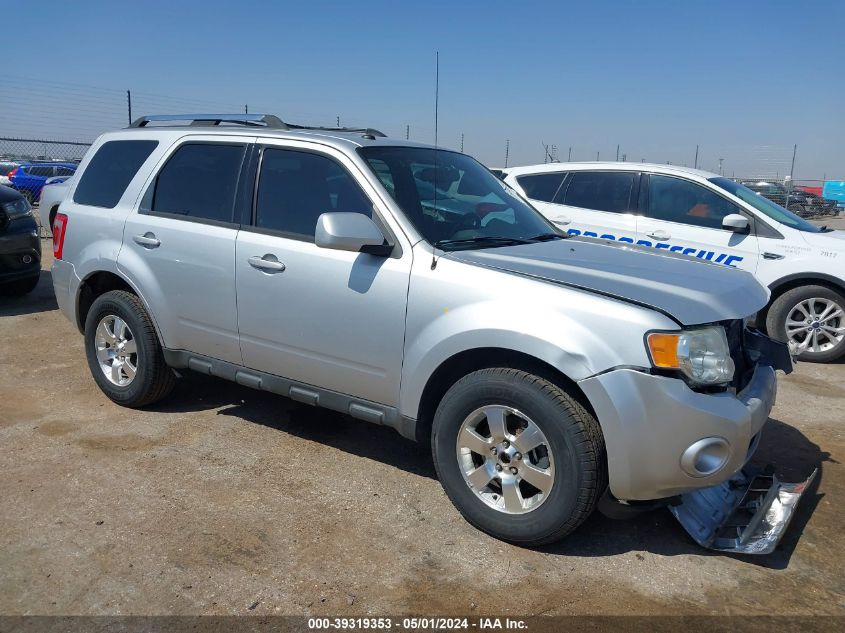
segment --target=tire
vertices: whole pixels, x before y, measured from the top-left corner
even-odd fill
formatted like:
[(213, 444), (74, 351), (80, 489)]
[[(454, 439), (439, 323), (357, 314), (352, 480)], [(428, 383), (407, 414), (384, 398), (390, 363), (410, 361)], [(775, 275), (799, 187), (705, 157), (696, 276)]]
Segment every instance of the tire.
[[(559, 540), (577, 528), (591, 513), (607, 485), (606, 457), (603, 434), (595, 418), (564, 389), (538, 376), (510, 368), (492, 368), (473, 372), (455, 383), (441, 400), (434, 416), (431, 441), (434, 463), (439, 479), (449, 499), (469, 523), (494, 537), (522, 546), (538, 546)], [(482, 454), (461, 447), (468, 420), (482, 419), (474, 429), (480, 437), (486, 428), (489, 437), (479, 451), (491, 450), (482, 460)], [(495, 443), (492, 421), (498, 409), (510, 409), (505, 418), (505, 437), (513, 440), (498, 444), (496, 456), (491, 452)], [(523, 455), (519, 453), (506, 455), (508, 451), (527, 450), (526, 433), (535, 428), (540, 430), (545, 443)], [(482, 481), (487, 478), (488, 467), (493, 469), (495, 479), (485, 486), (470, 487), (469, 476), (481, 472)], [(537, 482), (546, 492), (527, 483), (529, 465), (543, 474), (543, 481)], [(513, 487), (515, 481), (520, 492), (508, 511), (508, 502), (514, 500)], [(524, 424), (528, 427), (521, 433), (514, 427)], [(508, 500), (505, 485), (506, 478), (510, 479)], [(510, 468), (518, 468), (518, 475), (509, 475)], [(500, 473), (494, 469), (505, 466)], [(528, 434), (536, 438), (536, 431)]]
[[(126, 407), (137, 408), (152, 404), (166, 397), (174, 387), (175, 376), (171, 368), (167, 366), (152, 322), (141, 300), (135, 295), (126, 291), (118, 290), (105, 293), (96, 299), (89, 310), (85, 323), (84, 334), (86, 355), (90, 369), (95, 381), (106, 396), (116, 403)], [(124, 322), (128, 333), (120, 328), (119, 322)], [(120, 348), (121, 331), (125, 347)], [(106, 357), (116, 355), (110, 362)], [(105, 325), (106, 329), (97, 331)]]
[(31, 277), (26, 278), (0, 285), (0, 295), (15, 297), (22, 296), (34, 290), (38, 283), (40, 276), (40, 270), (39, 273)]
[[(845, 354), (845, 330), (839, 335), (835, 334), (836, 329), (845, 328), (845, 317), (842, 312), (845, 307), (845, 295), (828, 287), (816, 285), (809, 285), (791, 289), (780, 296), (772, 303), (766, 318), (766, 328), (769, 335), (776, 339), (801, 348), (802, 344), (807, 344), (798, 356), (799, 360), (811, 362), (826, 363), (836, 360)], [(819, 342), (817, 352), (813, 348), (813, 331)], [(797, 324), (790, 327), (792, 337), (788, 334), (787, 329), (790, 323)], [(824, 311), (827, 307), (832, 308), (826, 316)], [(824, 320), (816, 319), (815, 316), (823, 316)], [(838, 342), (832, 341), (837, 338)]]

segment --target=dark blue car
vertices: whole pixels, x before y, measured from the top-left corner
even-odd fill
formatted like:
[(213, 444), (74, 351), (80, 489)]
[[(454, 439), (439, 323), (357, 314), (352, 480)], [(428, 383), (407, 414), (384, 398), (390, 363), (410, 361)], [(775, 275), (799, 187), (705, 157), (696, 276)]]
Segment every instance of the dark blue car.
[(32, 203), (38, 200), (42, 189), (47, 179), (57, 176), (64, 176), (68, 177), (74, 174), (77, 168), (76, 163), (42, 162), (36, 163), (25, 163), (10, 171), (8, 175), (11, 182), (11, 186), (20, 192)]

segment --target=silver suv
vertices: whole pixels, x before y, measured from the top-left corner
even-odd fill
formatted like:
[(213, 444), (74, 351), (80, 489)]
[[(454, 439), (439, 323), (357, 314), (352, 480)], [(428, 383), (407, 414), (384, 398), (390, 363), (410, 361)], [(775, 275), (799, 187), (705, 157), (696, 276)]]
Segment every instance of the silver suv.
[[(207, 115), (191, 117), (143, 117), (124, 130), (102, 135), (88, 151), (53, 224), (55, 262), (52, 273), (58, 304), (84, 335), (88, 365), (97, 384), (111, 400), (129, 407), (142, 407), (166, 397), (185, 368), (394, 428), (407, 438), (430, 443), (438, 476), (454, 505), (475, 527), (517, 544), (536, 545), (555, 541), (575, 529), (596, 508), (671, 506), (676, 515), (715, 491), (740, 489), (735, 482), (755, 449), (776, 395), (775, 368), (792, 369), (786, 347), (744, 327), (744, 319), (766, 305), (769, 294), (750, 274), (678, 255), (599, 240), (567, 237), (474, 159), (459, 153), (386, 137), (376, 130), (304, 128), (264, 115)], [(742, 540), (775, 544), (783, 526), (761, 535), (760, 521), (728, 544), (739, 549)], [(721, 520), (692, 526), (685, 524), (704, 545), (719, 546)], [(733, 492), (719, 496), (725, 514), (746, 500)]]

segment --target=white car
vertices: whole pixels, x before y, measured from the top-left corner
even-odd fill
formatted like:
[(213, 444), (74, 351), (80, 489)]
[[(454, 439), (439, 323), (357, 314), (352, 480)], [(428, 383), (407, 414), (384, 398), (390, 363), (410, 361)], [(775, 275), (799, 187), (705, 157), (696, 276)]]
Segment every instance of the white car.
[(41, 191), (39, 199), (39, 214), (41, 225), (48, 233), (52, 234), (52, 225), (59, 206), (69, 190), (72, 184), (73, 175), (70, 177), (55, 177), (47, 180)]
[(675, 252), (719, 264), (748, 270), (772, 291), (768, 306), (757, 315), (756, 323), (772, 336), (788, 343), (801, 360), (829, 363), (845, 354), (845, 233), (812, 224), (732, 180), (704, 171), (666, 165), (608, 162), (542, 164), (504, 169), (503, 180), (526, 197), (546, 216), (569, 234), (615, 241)]

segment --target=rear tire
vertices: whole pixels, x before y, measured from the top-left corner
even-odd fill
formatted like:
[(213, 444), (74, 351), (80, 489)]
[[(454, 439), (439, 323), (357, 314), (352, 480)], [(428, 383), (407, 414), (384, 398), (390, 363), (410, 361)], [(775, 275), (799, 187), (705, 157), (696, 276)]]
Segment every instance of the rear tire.
[(101, 390), (115, 403), (128, 407), (137, 408), (152, 404), (166, 397), (175, 386), (175, 376), (171, 368), (167, 366), (152, 322), (141, 300), (135, 295), (127, 291), (118, 290), (105, 293), (96, 299), (87, 313), (84, 331), (86, 355), (91, 373)]
[[(432, 433), (432, 449), (436, 471), (446, 493), (459, 512), (474, 526), (497, 538), (524, 546), (538, 546), (559, 540), (577, 528), (591, 513), (608, 483), (604, 440), (598, 422), (580, 403), (562, 388), (540, 377), (515, 369), (493, 368), (472, 372), (452, 386), (440, 402), (434, 417)], [(504, 422), (495, 422), (501, 412)], [(495, 429), (504, 429), (504, 435), (498, 434)]]
[[(769, 335), (799, 350), (798, 360), (810, 362), (827, 363), (842, 357), (845, 352), (845, 297), (840, 293), (828, 287), (816, 285), (809, 285), (791, 289), (780, 296), (772, 303), (766, 318), (766, 328)], [(833, 341), (838, 337), (838, 342)]]

